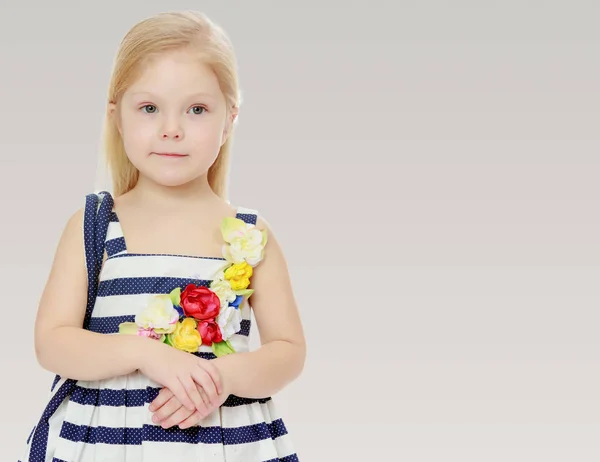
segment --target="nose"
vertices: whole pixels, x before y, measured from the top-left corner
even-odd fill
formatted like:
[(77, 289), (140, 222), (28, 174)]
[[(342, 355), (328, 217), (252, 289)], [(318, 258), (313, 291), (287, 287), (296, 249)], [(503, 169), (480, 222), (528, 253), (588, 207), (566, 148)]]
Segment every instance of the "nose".
[(182, 132), (177, 131), (177, 132), (170, 130), (169, 132), (165, 131), (163, 134), (163, 139), (172, 138), (176, 140), (180, 139), (182, 138), (181, 133)]
[(178, 140), (183, 139), (183, 131), (180, 125), (177, 121), (173, 120), (168, 120), (165, 124), (161, 131), (161, 139), (173, 139)]

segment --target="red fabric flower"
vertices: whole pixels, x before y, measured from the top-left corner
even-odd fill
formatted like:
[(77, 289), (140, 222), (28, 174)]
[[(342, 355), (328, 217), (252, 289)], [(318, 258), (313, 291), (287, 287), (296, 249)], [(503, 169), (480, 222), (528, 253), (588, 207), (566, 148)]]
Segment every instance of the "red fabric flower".
[(200, 333), (202, 340), (202, 344), (210, 346), (213, 342), (218, 343), (223, 340), (222, 335), (220, 328), (217, 323), (213, 320), (199, 322), (197, 329)]
[(220, 308), (220, 299), (213, 291), (206, 287), (202, 286), (196, 286), (193, 284), (188, 284), (181, 294), (181, 305), (186, 316), (192, 317), (200, 321), (207, 320), (212, 320), (219, 314)]

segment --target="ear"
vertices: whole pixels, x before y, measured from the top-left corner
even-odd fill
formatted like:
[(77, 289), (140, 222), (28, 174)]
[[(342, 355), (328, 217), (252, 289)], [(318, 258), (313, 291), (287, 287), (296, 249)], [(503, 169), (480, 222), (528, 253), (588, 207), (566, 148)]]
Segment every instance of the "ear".
[(107, 112), (110, 118), (111, 117), (117, 128), (120, 134), (122, 135), (121, 129), (121, 125), (119, 115), (118, 109), (116, 103), (112, 102), (108, 102), (107, 111)]
[(230, 135), (237, 120), (239, 113), (239, 109), (235, 106), (231, 108), (231, 109), (229, 114), (222, 134), (222, 138), (221, 145), (223, 145)]

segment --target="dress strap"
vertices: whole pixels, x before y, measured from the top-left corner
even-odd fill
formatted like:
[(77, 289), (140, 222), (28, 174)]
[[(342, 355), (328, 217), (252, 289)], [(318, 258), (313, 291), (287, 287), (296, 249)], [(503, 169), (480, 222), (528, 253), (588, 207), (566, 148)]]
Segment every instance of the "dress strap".
[[(113, 205), (112, 197), (107, 191), (97, 193), (87, 194), (85, 201), (83, 227), (85, 259), (88, 281), (87, 305), (83, 326), (86, 330), (94, 307), (97, 291), (99, 274), (102, 264), (104, 252), (104, 243)], [(38, 422), (35, 426), (30, 436), (30, 450), (27, 462), (37, 462), (45, 459), (50, 429), (49, 421), (66, 397), (70, 395), (77, 383), (76, 379), (64, 378), (56, 375), (51, 388), (51, 397)]]
[(240, 219), (245, 222), (249, 224), (256, 225), (258, 216), (257, 210), (252, 209), (243, 207), (238, 205), (237, 209), (236, 218)]
[(106, 190), (101, 192), (88, 194), (86, 198), (84, 217), (84, 239), (87, 271), (88, 277), (88, 297), (87, 301), (86, 314), (83, 327), (87, 328), (89, 320), (91, 316), (97, 293), (98, 280), (104, 256), (105, 243), (107, 232), (114, 203), (112, 196)]

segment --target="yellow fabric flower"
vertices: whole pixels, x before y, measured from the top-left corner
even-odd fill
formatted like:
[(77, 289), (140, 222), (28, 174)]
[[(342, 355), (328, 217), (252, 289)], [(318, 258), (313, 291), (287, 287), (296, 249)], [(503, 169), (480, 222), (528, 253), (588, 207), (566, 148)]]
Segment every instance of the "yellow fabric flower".
[(225, 279), (229, 281), (233, 290), (241, 290), (245, 289), (249, 286), (250, 282), (250, 278), (253, 273), (253, 267), (246, 262), (233, 264), (225, 270), (224, 275)]
[(174, 332), (168, 335), (168, 342), (174, 347), (180, 350), (192, 353), (197, 352), (202, 342), (201, 336), (196, 327), (197, 327), (196, 321), (192, 318), (189, 317), (184, 319), (176, 324)]

